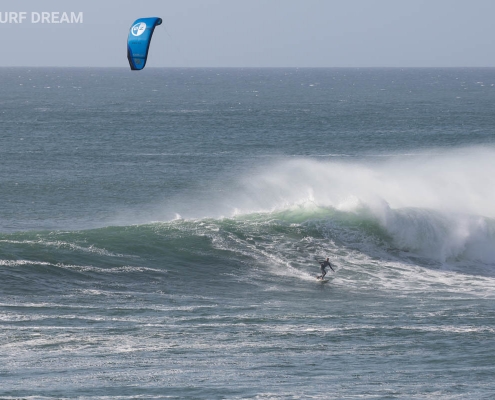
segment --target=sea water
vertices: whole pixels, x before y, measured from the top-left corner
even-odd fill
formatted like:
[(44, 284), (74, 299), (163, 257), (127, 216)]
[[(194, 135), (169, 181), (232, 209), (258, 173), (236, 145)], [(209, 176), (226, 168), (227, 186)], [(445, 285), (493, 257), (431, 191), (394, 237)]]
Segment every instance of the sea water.
[[(427, 399), (493, 398), (495, 388), (495, 69), (151, 69), (136, 73), (125, 69), (1, 68), (0, 79), (0, 398), (148, 398), (261, 399), (396, 398)], [(336, 272), (328, 271), (329, 283), (318, 283), (319, 259), (329, 257)]]

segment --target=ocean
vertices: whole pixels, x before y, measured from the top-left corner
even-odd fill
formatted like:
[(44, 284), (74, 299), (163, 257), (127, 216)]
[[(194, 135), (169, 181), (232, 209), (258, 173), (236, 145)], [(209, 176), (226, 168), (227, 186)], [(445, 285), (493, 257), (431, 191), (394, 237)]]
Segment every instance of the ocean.
[[(138, 72), (115, 68), (0, 68), (0, 398), (162, 399), (492, 399), (495, 387), (495, 69), (240, 69), (148, 69)], [(317, 282), (318, 260), (328, 257), (336, 272), (328, 270), (328, 283)]]

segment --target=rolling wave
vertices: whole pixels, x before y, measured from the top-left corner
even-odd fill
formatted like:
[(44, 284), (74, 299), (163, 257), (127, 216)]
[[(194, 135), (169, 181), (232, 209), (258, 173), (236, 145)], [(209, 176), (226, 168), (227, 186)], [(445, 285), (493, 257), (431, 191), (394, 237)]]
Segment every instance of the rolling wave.
[[(335, 279), (348, 287), (361, 287), (373, 282), (382, 287), (406, 288), (405, 282), (414, 276), (412, 287), (423, 287), (422, 279), (427, 276), (426, 282), (448, 281), (443, 272), (490, 278), (495, 276), (495, 213), (491, 201), (495, 184), (495, 151), (488, 149), (460, 149), (455, 152), (391, 159), (367, 164), (299, 159), (276, 161), (253, 170), (238, 179), (238, 183), (217, 197), (208, 192), (208, 199), (197, 196), (188, 202), (177, 198), (170, 199), (159, 213), (147, 215), (147, 219), (169, 221), (131, 224), (127, 223), (95, 229), (67, 231), (35, 231), (0, 234), (0, 269), (5, 290), (15, 292), (34, 286), (39, 290), (52, 289), (51, 280), (56, 279), (68, 287), (101, 290), (147, 290), (151, 281), (160, 290), (188, 290), (186, 282), (194, 277), (202, 282), (202, 290), (216, 290), (217, 282), (231, 282), (233, 291), (236, 285), (272, 287), (282, 278), (304, 282), (313, 280), (318, 268), (315, 258), (328, 257), (343, 272)], [(183, 206), (200, 214), (184, 211)]]
[(396, 210), (389, 209), (385, 219), (376, 217), (373, 211), (365, 207), (351, 211), (341, 211), (331, 207), (318, 207), (313, 204), (294, 206), (281, 211), (246, 214), (231, 218), (178, 219), (168, 222), (69, 232), (55, 231), (4, 234), (0, 236), (0, 264), (2, 290), (7, 293), (66, 289), (108, 291), (154, 290), (189, 293), (188, 283), (195, 282), (200, 285), (200, 293), (206, 294), (229, 282), (232, 291), (238, 290), (249, 291), (256, 287), (266, 290), (285, 280), (302, 282), (313, 281), (318, 269), (315, 259), (328, 256), (336, 268), (344, 271), (335, 275), (335, 283), (358, 289), (375, 285), (379, 287), (423, 290), (430, 285), (448, 281), (451, 272), (477, 276), (482, 286), (487, 284), (483, 279), (495, 276), (493, 246), (495, 238), (493, 220), (467, 216), (462, 225), (457, 225), (460, 220), (447, 218), (443, 213), (426, 209), (408, 208)]

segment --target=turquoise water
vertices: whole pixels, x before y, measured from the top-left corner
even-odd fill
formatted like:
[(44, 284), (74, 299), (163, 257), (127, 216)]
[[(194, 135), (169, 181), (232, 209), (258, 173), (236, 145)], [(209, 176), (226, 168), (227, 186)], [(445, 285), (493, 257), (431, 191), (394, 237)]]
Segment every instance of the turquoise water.
[[(0, 68), (0, 111), (0, 398), (255, 398), (286, 399), (309, 398), (489, 398), (493, 395), (495, 308), (495, 113), (495, 69), (148, 69), (136, 74), (124, 69), (49, 69)], [(336, 270), (326, 285), (315, 281), (320, 257), (329, 257)]]

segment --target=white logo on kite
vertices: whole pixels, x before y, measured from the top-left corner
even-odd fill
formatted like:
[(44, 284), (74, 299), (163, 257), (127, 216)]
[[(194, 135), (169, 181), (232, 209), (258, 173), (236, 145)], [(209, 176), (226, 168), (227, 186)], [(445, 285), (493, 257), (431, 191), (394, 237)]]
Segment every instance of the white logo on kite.
[(133, 36), (140, 36), (146, 29), (146, 23), (142, 22), (136, 24), (131, 28), (131, 32)]

